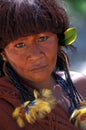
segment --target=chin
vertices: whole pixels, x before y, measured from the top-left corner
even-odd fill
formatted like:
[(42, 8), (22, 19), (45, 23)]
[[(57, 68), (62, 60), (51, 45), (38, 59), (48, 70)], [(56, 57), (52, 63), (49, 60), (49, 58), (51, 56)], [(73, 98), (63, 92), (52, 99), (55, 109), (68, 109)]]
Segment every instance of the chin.
[(24, 76), (28, 79), (27, 80), (34, 82), (38, 82), (36, 83), (45, 81), (50, 78), (48, 77), (51, 77), (51, 72), (53, 71), (49, 70), (48, 71), (44, 72), (46, 71), (42, 72), (44, 71), (40, 72), (39, 72), (31, 74)]
[(41, 75), (35, 77), (34, 75), (32, 79), (29, 79), (32, 81), (37, 83), (45, 81), (50, 77), (50, 75), (42, 76), (44, 75), (40, 76)]
[(32, 79), (32, 81), (38, 83), (42, 82), (46, 80), (45, 78), (35, 78), (37, 79)]

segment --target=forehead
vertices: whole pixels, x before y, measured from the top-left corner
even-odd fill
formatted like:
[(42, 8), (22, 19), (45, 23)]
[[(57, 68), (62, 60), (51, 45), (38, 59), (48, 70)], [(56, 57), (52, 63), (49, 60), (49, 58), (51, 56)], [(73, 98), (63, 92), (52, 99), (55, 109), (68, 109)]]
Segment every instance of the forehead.
[(54, 33), (50, 32), (41, 32), (43, 33), (33, 34), (35, 35), (30, 35), (22, 37), (19, 38), (15, 40), (10, 42), (11, 43), (19, 42), (22, 41), (27, 40), (25, 41), (29, 40), (33, 40), (34, 38), (34, 40), (41, 37), (45, 36), (49, 36), (50, 37), (55, 35), (56, 37), (58, 36)]

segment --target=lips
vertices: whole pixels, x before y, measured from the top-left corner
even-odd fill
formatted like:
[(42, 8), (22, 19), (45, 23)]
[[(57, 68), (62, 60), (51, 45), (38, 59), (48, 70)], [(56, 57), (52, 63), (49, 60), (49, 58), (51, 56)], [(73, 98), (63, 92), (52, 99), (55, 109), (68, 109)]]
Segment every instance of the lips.
[(37, 66), (32, 67), (31, 71), (42, 71), (48, 68), (48, 65), (41, 65), (43, 66), (39, 65), (35, 65)]

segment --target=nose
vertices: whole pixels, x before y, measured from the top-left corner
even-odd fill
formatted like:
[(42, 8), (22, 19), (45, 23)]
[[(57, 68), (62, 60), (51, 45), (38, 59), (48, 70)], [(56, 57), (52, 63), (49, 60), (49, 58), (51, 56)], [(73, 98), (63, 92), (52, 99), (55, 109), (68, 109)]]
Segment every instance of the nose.
[(41, 57), (43, 55), (41, 50), (39, 46), (37, 44), (33, 44), (29, 49), (28, 52), (29, 50), (28, 55), (28, 57), (34, 59)]

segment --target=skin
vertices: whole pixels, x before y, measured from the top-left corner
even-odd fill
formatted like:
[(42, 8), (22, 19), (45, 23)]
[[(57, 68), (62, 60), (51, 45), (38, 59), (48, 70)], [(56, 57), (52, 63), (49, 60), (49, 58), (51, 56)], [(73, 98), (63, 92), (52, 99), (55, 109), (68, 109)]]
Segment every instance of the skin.
[(56, 34), (49, 32), (45, 32), (43, 33), (42, 33), (31, 36), (22, 37), (14, 41), (9, 43), (5, 48), (3, 52), (3, 56), (5, 61), (9, 62), (17, 73), (24, 79), (30, 82), (31, 82), (36, 85), (37, 84), (41, 84), (42, 82), (44, 86), (48, 81), (48, 84), (51, 80), (51, 73), (55, 67), (57, 56), (57, 52), (60, 51), (60, 48), (58, 44), (58, 38)]

